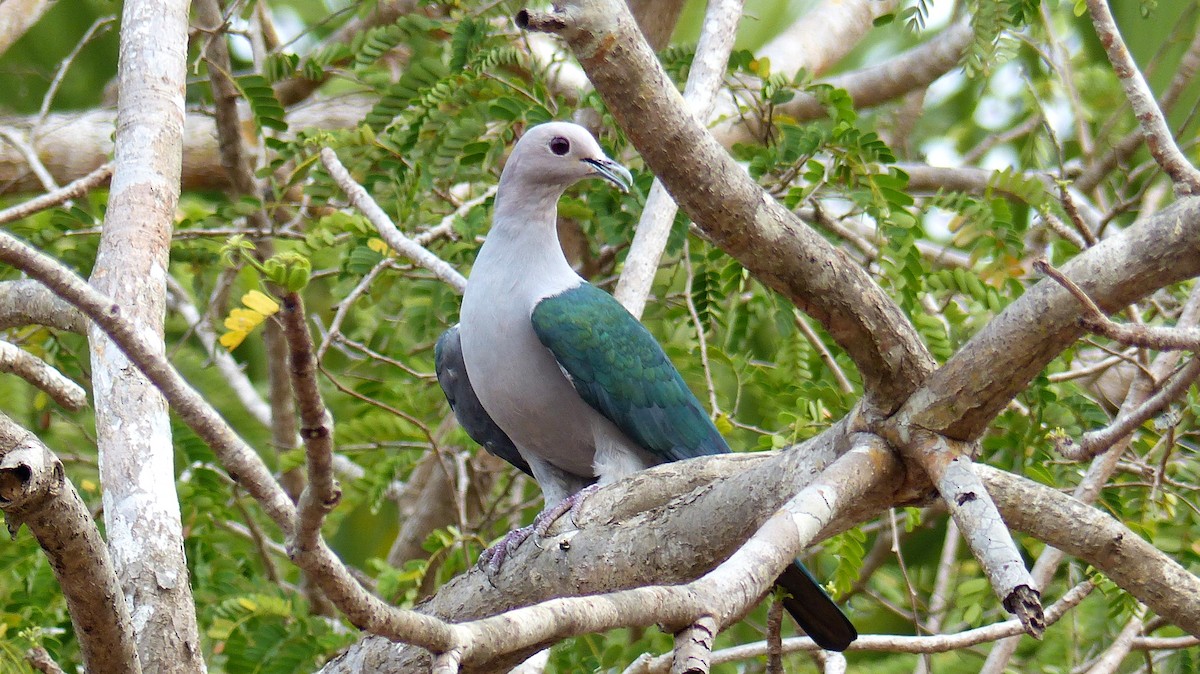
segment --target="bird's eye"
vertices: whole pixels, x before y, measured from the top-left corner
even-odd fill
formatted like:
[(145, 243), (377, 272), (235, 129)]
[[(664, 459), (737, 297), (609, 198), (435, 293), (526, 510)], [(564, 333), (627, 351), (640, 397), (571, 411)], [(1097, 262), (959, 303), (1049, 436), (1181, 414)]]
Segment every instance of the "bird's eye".
[(562, 156), (566, 155), (570, 150), (570, 144), (568, 140), (562, 137), (554, 137), (550, 142), (549, 146), (551, 150), (555, 155)]

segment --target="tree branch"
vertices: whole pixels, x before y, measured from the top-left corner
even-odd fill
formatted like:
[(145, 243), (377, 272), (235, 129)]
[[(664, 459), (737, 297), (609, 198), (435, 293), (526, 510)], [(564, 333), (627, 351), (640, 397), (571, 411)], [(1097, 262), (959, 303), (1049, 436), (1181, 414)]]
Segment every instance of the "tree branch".
[(987, 466), (976, 466), (976, 470), (994, 497), (1006, 522), (1011, 526), (1096, 567), (1123, 589), (1144, 603), (1159, 615), (1191, 634), (1200, 637), (1200, 579), (1190, 573), (1179, 564), (1110, 516), (1052, 488)]
[(1200, 351), (1200, 328), (1165, 328), (1141, 325), (1121, 325), (1109, 319), (1083, 290), (1042, 258), (1033, 263), (1034, 269), (1048, 276), (1068, 290), (1080, 303), (1085, 309), (1085, 316), (1081, 319), (1085, 328), (1128, 346), (1136, 346), (1157, 350), (1181, 350)]
[(117, 674), (137, 674), (141, 671), (129, 608), (113, 567), (107, 547), (88, 509), (66, 476), (58, 458), (34, 436), (0, 413), (0, 508), (4, 513), (9, 534), (15, 538), (22, 525), (28, 526), (45, 553), (65, 598), (82, 655), (83, 665), (87, 671)]
[[(924, 636), (878, 635), (861, 635), (846, 650), (857, 652), (883, 652), (920, 654), (943, 653), (992, 642), (1006, 637), (1023, 634), (1025, 628), (1019, 620), (1012, 619), (1006, 621), (952, 634)], [(1056, 623), (1090, 594), (1096, 586), (1090, 581), (1085, 581), (1071, 589), (1046, 610), (1047, 626)], [(771, 646), (766, 640), (714, 651), (712, 657), (712, 665), (724, 664), (762, 657)], [(621, 674), (666, 674), (672, 657), (668, 654), (636, 662)], [(782, 641), (783, 654), (820, 650), (809, 637), (794, 637)]]
[(713, 643), (717, 632), (717, 626), (712, 616), (701, 616), (696, 622), (675, 635), (675, 646), (671, 674), (709, 674)]
[(56, 261), (4, 232), (0, 232), (0, 260), (28, 274), (84, 313), (102, 329), (143, 373), (163, 391), (174, 412), (215, 451), (226, 469), (262, 504), (268, 515), (285, 531), (291, 531), (294, 509), (254, 450), (242, 440), (207, 402), (203, 395), (190, 386), (170, 364), (161, 350), (161, 345), (139, 325), (125, 318), (123, 309)]
[(74, 411), (82, 410), (87, 404), (87, 396), (82, 387), (63, 375), (44, 361), (6, 341), (0, 340), (0, 371), (15, 374), (46, 393), (56, 403), (67, 410)]
[(1107, 0), (1086, 0), (1098, 36), (1139, 122), (1150, 154), (1174, 182), (1176, 191), (1179, 195), (1200, 195), (1200, 172), (1187, 159), (1176, 143), (1172, 133), (1146, 81), (1125, 44), (1109, 8)]
[(904, 315), (859, 266), (765, 193), (701, 125), (687, 112), (681, 97), (642, 38), (623, 3), (616, 0), (581, 0), (560, 4), (561, 10), (545, 15), (521, 11), (517, 23), (537, 29), (552, 29), (566, 40), (631, 141), (682, 208), (713, 240), (765, 283), (822, 323), (837, 343), (850, 354), (862, 375), (869, 407), (892, 411), (933, 367), (933, 361)]
[[(965, 21), (955, 24), (928, 41), (884, 63), (828, 78), (822, 82), (844, 90), (849, 94), (856, 108), (872, 107), (901, 98), (908, 94), (925, 88), (945, 74), (958, 67), (963, 54), (969, 45), (973, 34), (971, 27)], [(790, 101), (776, 108), (778, 112), (801, 122), (825, 118), (828, 111), (816, 97), (801, 93)], [(755, 129), (748, 127), (735, 115), (713, 130), (714, 134), (724, 146), (729, 147), (736, 143), (753, 141)]]
[(838, 62), (860, 43), (874, 26), (874, 20), (895, 10), (899, 4), (898, 0), (825, 0), (780, 32), (757, 51), (757, 57), (769, 59), (772, 72), (779, 72), (791, 77), (803, 68), (816, 77)]
[(279, 314), (283, 328), (283, 336), (288, 346), (291, 381), (301, 421), (300, 434), (306, 448), (308, 483), (298, 505), (298, 524), (289, 544), (293, 558), (318, 546), (324, 517), (335, 508), (341, 497), (341, 491), (334, 480), (332, 464), (333, 420), (326, 409), (317, 385), (314, 346), (304, 315), (302, 299), (293, 291), (282, 298), (282, 310)]
[[(181, 674), (204, 672), (196, 610), (184, 548), (184, 535), (174, 471), (174, 453), (168, 404), (160, 392), (93, 320), (88, 332), (91, 378), (101, 485), (105, 496), (104, 522), (113, 562), (132, 612), (140, 618), (133, 623), (139, 656), (148, 671), (168, 666)], [(119, 90), (111, 182), (98, 249), (89, 280), (98, 292), (106, 293), (158, 352), (164, 351), (165, 284), (169, 263), (169, 248), (180, 195), (187, 57), (188, 0), (129, 0), (123, 3), (117, 76)]]
[(86, 331), (88, 320), (82, 313), (38, 282), (27, 280), (0, 281), (0, 330), (33, 324), (46, 326), (82, 335)]
[(435, 276), (449, 285), (461, 295), (466, 289), (466, 279), (454, 268), (400, 232), (388, 216), (369, 195), (364, 188), (355, 181), (341, 163), (332, 149), (324, 147), (320, 154), (321, 160), (333, 179), (346, 194), (351, 204), (361, 212), (376, 228), (383, 240), (394, 250), (410, 259), (420, 266), (433, 272)]
[[(659, 179), (655, 177), (644, 207), (614, 295), (636, 318), (641, 316), (670, 233), (678, 208)], [(743, 6), (742, 0), (721, 0), (708, 3), (702, 32), (689, 72), (683, 99), (698, 122), (706, 124), (714, 109), (718, 90), (723, 81)]]
[[(843, 530), (884, 507), (883, 503), (911, 498), (911, 494), (895, 492), (905, 483), (898, 463), (881, 446), (860, 450), (839, 469), (839, 477), (819, 475), (852, 441), (841, 421), (834, 428), (796, 448), (780, 453), (729, 454), (666, 464), (639, 472), (590, 496), (572, 531), (551, 531), (543, 546), (525, 545), (514, 551), (494, 578), (476, 568), (445, 585), (418, 610), (462, 622), (547, 600), (569, 587), (573, 593), (591, 594), (651, 586), (651, 595), (606, 595), (582, 609), (571, 609), (572, 633), (603, 629), (610, 624), (635, 624), (632, 615), (680, 629), (702, 614), (715, 615), (719, 628), (734, 619), (732, 597), (748, 597), (755, 601), (777, 577), (777, 570), (738, 560), (770, 553), (782, 555), (778, 570), (791, 561), (794, 552), (766, 541), (785, 541), (796, 526), (781, 522), (759, 531), (764, 542), (743, 548), (748, 526), (759, 526), (797, 491), (819, 478), (822, 486), (808, 493), (826, 493), (829, 484), (837, 485), (847, 478), (849, 493), (835, 488), (837, 518), (822, 529), (821, 537)], [(323, 669), (327, 673), (360, 671), (353, 667), (366, 652), (387, 660), (389, 671), (418, 671), (429, 666), (427, 655), (413, 648), (394, 653), (390, 645), (368, 637)], [(697, 591), (699, 599), (680, 599), (662, 585), (688, 583), (725, 558), (735, 563), (710, 580), (720, 585)], [(534, 644), (487, 663), (488, 671), (514, 665), (540, 647)], [(495, 622), (478, 623), (495, 626), (496, 639), (511, 640), (515, 635)], [(524, 613), (506, 613), (493, 620), (502, 622), (523, 620)], [(614, 566), (610, 560), (616, 555), (643, 563)], [(671, 613), (654, 612), (661, 601), (674, 602)], [(473, 667), (483, 667), (481, 651), (468, 658)], [(815, 520), (804, 515), (798, 524), (809, 527)], [(869, 447), (871, 436), (852, 436)], [(745, 586), (762, 581), (757, 594)], [(611, 616), (608, 611), (620, 611), (623, 619)], [(540, 631), (538, 640), (552, 639)], [(544, 610), (562, 616), (548, 605)], [(523, 644), (533, 637), (521, 636)]]
[(1038, 591), (1009, 532), (1004, 525), (994, 502), (973, 468), (974, 464), (969, 457), (972, 453), (947, 438), (917, 430), (901, 414), (888, 422), (900, 430), (892, 440), (906, 458), (922, 466), (929, 474), (975, 557), (980, 563), (994, 591), (1007, 610), (1017, 616), (1031, 636), (1039, 639), (1046, 628)]
[(1088, 432), (1076, 443), (1068, 437), (1063, 436), (1055, 438), (1055, 450), (1065, 458), (1076, 461), (1090, 459), (1111, 447), (1119, 440), (1127, 436), (1149, 419), (1158, 414), (1168, 406), (1183, 396), (1200, 375), (1200, 358), (1193, 358), (1156, 393), (1134, 408), (1124, 411), (1108, 426), (1102, 429)]
[(84, 196), (94, 188), (107, 184), (112, 175), (112, 164), (106, 163), (84, 176), (60, 188), (55, 189), (40, 196), (0, 211), (0, 224), (16, 221), (71, 200)]
[[(1084, 332), (1079, 323), (1080, 305), (1070, 293), (1048, 278), (1026, 291), (978, 333), (908, 399), (904, 413), (913, 424), (958, 439), (971, 439), (981, 434), (990, 422), (1035, 375)], [(1200, 274), (1200, 200), (1189, 197), (1086, 250), (1063, 267), (1062, 271), (1099, 304), (1102, 310), (1116, 310), (1160, 288)]]
[(46, 11), (55, 4), (55, 0), (10, 0), (0, 4), (0, 54), (4, 53), (34, 25), (38, 22)]

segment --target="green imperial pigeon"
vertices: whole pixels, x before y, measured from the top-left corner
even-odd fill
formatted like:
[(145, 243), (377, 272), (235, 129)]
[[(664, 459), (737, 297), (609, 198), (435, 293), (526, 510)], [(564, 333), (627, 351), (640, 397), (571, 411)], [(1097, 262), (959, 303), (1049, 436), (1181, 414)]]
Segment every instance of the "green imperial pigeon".
[[(632, 181), (629, 171), (607, 158), (591, 134), (573, 123), (553, 122), (533, 127), (517, 142), (503, 171), (495, 201), (493, 225), (474, 263), (462, 304), (460, 325), (444, 333), (435, 350), (437, 375), (465, 432), (491, 452), (533, 476), (543, 491), (546, 509), (531, 526), (510, 534), (484, 555), (494, 572), (507, 554), (535, 531), (543, 536), (553, 520), (577, 505), (589, 491), (656, 464), (731, 451), (721, 435), (652, 335), (610, 295), (586, 282), (569, 266), (556, 235), (557, 202), (567, 187), (586, 178), (601, 178), (626, 191)], [(857, 637), (856, 629), (798, 561), (776, 581), (791, 594), (784, 604), (803, 629), (823, 648), (842, 651)]]

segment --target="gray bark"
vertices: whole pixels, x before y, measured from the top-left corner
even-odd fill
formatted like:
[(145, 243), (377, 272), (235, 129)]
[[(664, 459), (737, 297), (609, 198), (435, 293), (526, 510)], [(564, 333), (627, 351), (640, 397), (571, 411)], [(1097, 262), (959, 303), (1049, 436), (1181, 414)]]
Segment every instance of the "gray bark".
[(0, 415), (0, 508), (4, 513), (8, 532), (15, 537), (22, 525), (27, 526), (45, 552), (65, 597), (86, 671), (110, 674), (139, 674), (141, 670), (129, 611), (103, 539), (87, 507), (65, 475), (62, 464), (54, 454), (34, 436), (5, 416)]
[[(205, 672), (186, 562), (173, 463), (173, 449), (166, 400), (98, 326), (89, 331), (105, 522), (111, 556), (133, 615), (133, 624), (144, 672)], [(92, 280), (155, 344), (161, 354), (168, 254), (179, 190), (183, 140), (188, 1), (131, 0), (124, 5), (118, 74), (120, 91), (114, 165), (108, 210)]]

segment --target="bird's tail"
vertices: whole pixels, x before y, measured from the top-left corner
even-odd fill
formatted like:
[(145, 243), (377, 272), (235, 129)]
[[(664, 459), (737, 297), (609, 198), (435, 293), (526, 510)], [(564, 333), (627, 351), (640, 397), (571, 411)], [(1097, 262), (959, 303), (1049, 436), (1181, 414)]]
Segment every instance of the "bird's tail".
[(783, 605), (809, 637), (823, 649), (843, 652), (858, 636), (856, 629), (846, 616), (800, 562), (798, 559), (787, 568), (776, 581), (776, 585), (785, 589), (790, 596), (783, 600)]

